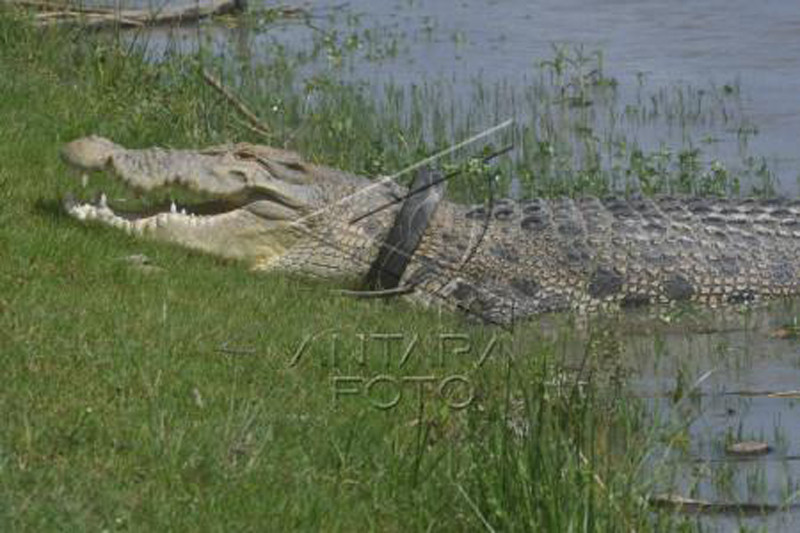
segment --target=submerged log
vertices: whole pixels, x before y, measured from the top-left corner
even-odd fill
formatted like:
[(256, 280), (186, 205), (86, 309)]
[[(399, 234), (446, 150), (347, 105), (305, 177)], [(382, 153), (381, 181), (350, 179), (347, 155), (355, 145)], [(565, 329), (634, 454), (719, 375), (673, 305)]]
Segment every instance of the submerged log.
[(187, 3), (180, 5), (149, 9), (118, 9), (102, 7), (83, 6), (43, 0), (7, 0), (3, 3), (16, 6), (35, 9), (34, 20), (37, 25), (44, 26), (60, 24), (76, 24), (91, 28), (116, 27), (128, 28), (192, 22), (211, 16), (242, 12), (246, 9), (246, 0), (206, 0), (202, 3)]

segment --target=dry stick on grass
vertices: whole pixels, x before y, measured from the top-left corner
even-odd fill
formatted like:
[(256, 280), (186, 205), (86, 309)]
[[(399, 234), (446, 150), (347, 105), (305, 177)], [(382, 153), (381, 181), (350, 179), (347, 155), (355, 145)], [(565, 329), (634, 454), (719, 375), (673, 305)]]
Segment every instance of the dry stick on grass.
[(224, 87), (220, 81), (205, 69), (202, 69), (202, 75), (203, 79), (223, 96), (248, 120), (254, 131), (265, 137), (271, 137), (269, 130), (251, 110), (239, 99), (225, 87)]
[(59, 12), (44, 12), (37, 15), (36, 18), (37, 23), (41, 25), (48, 25), (62, 23), (73, 22), (80, 16), (87, 27), (95, 27), (116, 25), (127, 28), (143, 27), (147, 24), (141, 21), (110, 14), (95, 12), (78, 13), (78, 12), (63, 11)]
[(79, 6), (73, 5), (68, 2), (54, 2), (42, 0), (13, 0), (5, 3), (12, 5), (36, 8), (47, 12), (58, 13), (73, 12), (107, 14), (114, 14), (114, 9), (95, 6)]

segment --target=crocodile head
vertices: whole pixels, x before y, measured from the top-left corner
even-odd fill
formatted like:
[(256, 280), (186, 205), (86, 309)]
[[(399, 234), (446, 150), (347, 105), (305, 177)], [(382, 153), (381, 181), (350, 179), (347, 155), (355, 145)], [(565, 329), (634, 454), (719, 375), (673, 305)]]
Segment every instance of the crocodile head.
[(126, 210), (120, 201), (109, 201), (104, 194), (94, 203), (64, 202), (67, 213), (82, 221), (95, 221), (137, 235), (149, 236), (221, 256), (246, 260), (256, 269), (282, 269), (317, 275), (359, 275), (368, 268), (374, 242), (391, 219), (391, 210), (355, 224), (347, 223), (351, 218), (399, 194), (394, 185), (372, 187), (367, 179), (305, 162), (295, 153), (259, 145), (242, 144), (198, 150), (169, 150), (156, 148), (129, 150), (101, 137), (92, 136), (71, 142), (62, 149), (62, 157), (70, 165), (84, 172), (101, 171), (109, 173), (141, 195), (162, 189), (186, 189), (204, 197), (204, 201), (179, 206), (173, 201), (160, 206), (136, 211)]

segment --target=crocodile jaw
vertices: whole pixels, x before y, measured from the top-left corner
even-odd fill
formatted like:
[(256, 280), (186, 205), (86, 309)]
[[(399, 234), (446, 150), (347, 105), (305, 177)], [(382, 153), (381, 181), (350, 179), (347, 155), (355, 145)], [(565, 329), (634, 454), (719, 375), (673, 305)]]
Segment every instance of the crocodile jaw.
[(94, 222), (121, 230), (131, 235), (165, 241), (223, 257), (245, 261), (255, 269), (270, 269), (272, 264), (285, 254), (301, 237), (301, 232), (287, 220), (270, 220), (250, 212), (246, 207), (215, 215), (203, 216), (173, 211), (140, 218), (130, 219), (118, 214), (102, 200), (99, 204), (64, 202), (68, 214), (81, 222)]

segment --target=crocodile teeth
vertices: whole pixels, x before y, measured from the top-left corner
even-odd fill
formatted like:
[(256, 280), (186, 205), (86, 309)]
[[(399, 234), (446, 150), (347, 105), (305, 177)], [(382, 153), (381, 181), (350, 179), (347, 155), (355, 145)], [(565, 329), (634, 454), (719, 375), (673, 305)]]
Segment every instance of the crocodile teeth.
[(94, 203), (85, 203), (81, 204), (68, 197), (64, 202), (65, 207), (70, 215), (81, 221), (96, 221), (123, 230), (130, 234), (143, 235), (150, 233), (158, 233), (164, 230), (179, 226), (174, 225), (184, 225), (189, 227), (200, 228), (210, 223), (214, 217), (200, 216), (193, 213), (188, 213), (186, 208), (181, 208), (179, 214), (177, 205), (173, 202), (170, 208), (170, 212), (163, 212), (149, 217), (132, 220), (127, 219), (115, 213), (108, 203), (106, 194), (102, 194), (99, 200)]

